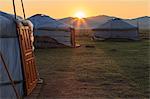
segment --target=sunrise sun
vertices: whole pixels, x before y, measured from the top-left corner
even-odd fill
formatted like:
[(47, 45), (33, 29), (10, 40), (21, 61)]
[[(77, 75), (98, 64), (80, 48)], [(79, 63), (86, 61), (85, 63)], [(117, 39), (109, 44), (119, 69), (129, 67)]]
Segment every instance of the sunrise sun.
[(85, 13), (83, 11), (79, 11), (75, 13), (75, 17), (80, 18), (80, 19), (85, 17)]

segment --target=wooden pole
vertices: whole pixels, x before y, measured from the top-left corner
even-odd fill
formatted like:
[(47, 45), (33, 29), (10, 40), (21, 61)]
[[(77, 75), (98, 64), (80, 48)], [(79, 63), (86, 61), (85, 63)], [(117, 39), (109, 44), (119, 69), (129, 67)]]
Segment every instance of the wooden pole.
[(15, 18), (16, 19), (17, 19), (16, 16), (16, 12), (15, 1), (13, 0), (13, 7)]
[(24, 6), (23, 1), (24, 0), (21, 0), (22, 7), (24, 19), (26, 19)]

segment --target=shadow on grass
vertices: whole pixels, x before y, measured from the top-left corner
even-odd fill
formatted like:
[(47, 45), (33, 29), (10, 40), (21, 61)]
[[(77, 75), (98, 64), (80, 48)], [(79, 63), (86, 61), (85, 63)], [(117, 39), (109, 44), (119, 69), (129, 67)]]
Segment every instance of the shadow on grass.
[[(148, 69), (149, 64), (148, 63), (148, 53), (147, 55), (148, 47), (148, 41), (136, 42), (94, 42), (87, 38), (80, 38), (78, 42), (82, 45), (80, 48), (73, 49), (69, 48), (59, 49), (44, 49), (36, 50), (36, 56), (37, 62), (41, 76), (46, 80), (46, 84), (41, 92), (41, 96), (45, 97), (45, 96), (49, 97), (74, 98), (92, 97), (117, 98), (141, 98), (148, 97), (148, 91), (147, 93), (148, 87), (148, 73), (149, 73)], [(83, 46), (86, 45), (95, 45), (95, 48), (87, 48)]]

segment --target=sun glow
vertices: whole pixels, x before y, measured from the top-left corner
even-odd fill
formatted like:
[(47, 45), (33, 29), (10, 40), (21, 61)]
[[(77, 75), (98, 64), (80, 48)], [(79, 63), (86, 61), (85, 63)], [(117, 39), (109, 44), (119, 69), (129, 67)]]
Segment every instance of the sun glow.
[(75, 17), (76, 17), (80, 19), (85, 18), (85, 13), (82, 11), (77, 12), (75, 13)]

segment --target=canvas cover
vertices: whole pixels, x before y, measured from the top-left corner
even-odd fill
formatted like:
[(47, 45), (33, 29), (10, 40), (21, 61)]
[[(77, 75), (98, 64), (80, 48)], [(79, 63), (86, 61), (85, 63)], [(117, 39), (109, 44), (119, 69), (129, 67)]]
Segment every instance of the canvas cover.
[[(18, 91), (20, 96), (24, 95), (23, 94), (23, 80), (22, 69), (21, 64), (19, 43), (18, 40), (16, 28), (14, 16), (13, 15), (2, 12), (0, 12), (0, 51), (2, 54), (4, 58), (4, 62), (5, 61), (12, 78), (16, 83), (15, 83), (17, 90)], [(0, 98), (6, 99), (7, 98), (15, 99), (16, 97), (14, 91), (12, 87), (9, 79), (5, 69), (4, 68), (3, 64), (0, 58)]]
[(17, 37), (16, 29), (15, 20), (15, 19), (13, 15), (4, 13), (5, 12), (0, 12), (0, 37), (8, 37), (6, 38), (11, 37)]
[(49, 36), (51, 38), (56, 40), (57, 42), (67, 46), (71, 46), (71, 35), (70, 28), (71, 28), (70, 26), (63, 23), (61, 23), (54, 19), (48, 16), (40, 14), (36, 14), (38, 15), (35, 15), (29, 18), (29, 20), (33, 23), (34, 27), (34, 36)]
[(59, 22), (56, 20), (46, 15), (41, 14), (37, 14), (35, 15), (30, 17), (29, 20), (34, 24), (34, 28), (37, 29), (65, 29), (67, 30), (71, 27), (69, 25)]
[(97, 27), (93, 29), (94, 34), (94, 38), (105, 38), (103, 39), (112, 38), (120, 38), (127, 39), (138, 40), (139, 38), (138, 28), (135, 26), (129, 24), (120, 19), (114, 19), (110, 20), (104, 24)]

